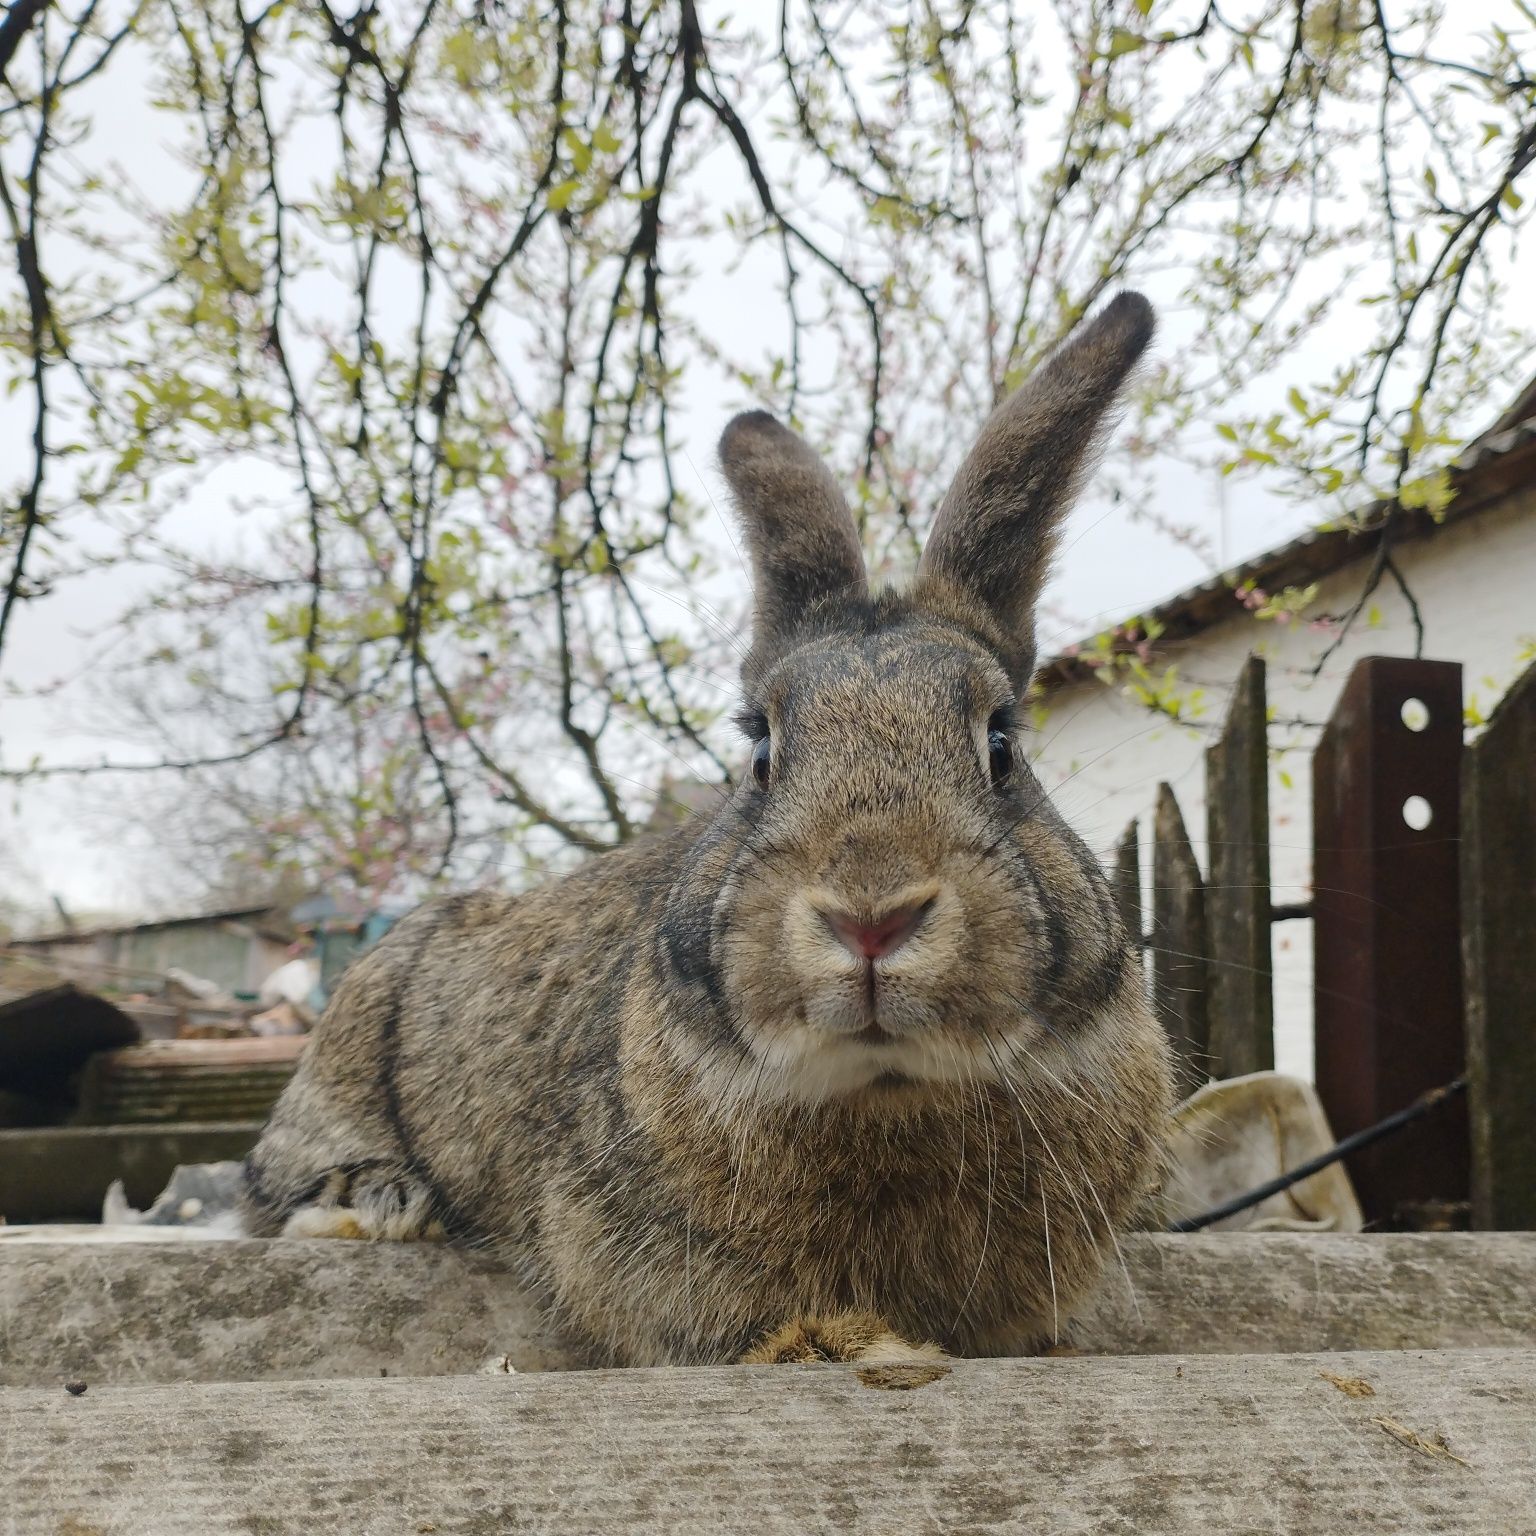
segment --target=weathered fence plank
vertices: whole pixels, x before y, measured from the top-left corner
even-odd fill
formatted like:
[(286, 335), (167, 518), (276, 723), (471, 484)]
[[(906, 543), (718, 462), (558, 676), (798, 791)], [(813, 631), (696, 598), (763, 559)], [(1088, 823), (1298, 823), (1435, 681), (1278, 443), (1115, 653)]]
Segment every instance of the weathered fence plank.
[(15, 1531), (110, 1531), (120, 1536), (383, 1532), (700, 1533), (1050, 1532), (1070, 1536), (1109, 1531), (1414, 1533), (1529, 1530), (1536, 1463), (1536, 1352), (969, 1362), (905, 1391), (893, 1371), (824, 1365), (310, 1383), (33, 1390), (0, 1394), (0, 1440), (8, 1449), (6, 1515)]
[(1468, 748), (1463, 766), (1462, 901), (1467, 1062), (1470, 1088), (1472, 1216), (1477, 1228), (1536, 1229), (1536, 665), (1532, 665), (1499, 703), (1483, 735)]
[(1206, 1082), (1212, 1074), (1208, 996), (1209, 982), (1206, 957), (1209, 952), (1204, 890), (1199, 868), (1172, 788), (1164, 783), (1158, 787), (1154, 825), (1153, 862), (1152, 985), (1153, 1000), (1174, 1052), (1176, 1091), (1181, 1099)]
[[(1373, 656), (1355, 664), (1313, 758), (1315, 1076), (1333, 1130), (1340, 1138), (1364, 1129), (1464, 1071), (1458, 890), (1459, 780), (1463, 733), (1460, 665), (1452, 663)], [(1350, 1158), (1348, 1166), (1369, 1221), (1413, 1224), (1414, 1210), (1429, 1202), (1464, 1202), (1468, 1195), (1468, 1134), (1464, 1100), (1458, 1099), (1387, 1140)]]
[[(470, 1373), (491, 1357), (505, 1356), (520, 1371), (570, 1368), (584, 1363), (554, 1335), (514, 1278), (484, 1255), (431, 1245), (242, 1241), (104, 1245), (0, 1244), (0, 1386), (56, 1385), (74, 1376), (99, 1384)], [(1207, 1234), (1176, 1237), (1140, 1234), (1121, 1239), (1125, 1269), (1113, 1263), (1098, 1293), (1063, 1332), (1063, 1342), (1092, 1353), (1259, 1353), (1306, 1350), (1536, 1346), (1536, 1234)]]
[(1144, 931), (1139, 844), (1139, 830), (1137, 820), (1131, 820), (1116, 846), (1112, 886), (1117, 907), (1126, 932), (1134, 944), (1139, 944)]
[(1205, 902), (1211, 961), (1209, 984), (1210, 1045), (1215, 1076), (1228, 1077), (1274, 1068), (1266, 690), (1264, 660), (1250, 655), (1238, 675), (1223, 735), (1206, 753), (1206, 780), (1209, 878)]

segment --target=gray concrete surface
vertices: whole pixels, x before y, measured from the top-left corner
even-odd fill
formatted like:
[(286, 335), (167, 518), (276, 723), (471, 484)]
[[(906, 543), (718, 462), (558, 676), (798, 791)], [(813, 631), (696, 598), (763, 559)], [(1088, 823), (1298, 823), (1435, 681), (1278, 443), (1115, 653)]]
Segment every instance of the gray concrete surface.
[(821, 1533), (1050, 1532), (1060, 1536), (1321, 1533), (1527, 1532), (1536, 1523), (1536, 1352), (1442, 1352), (968, 1362), (907, 1391), (886, 1372), (832, 1365), (289, 1383), (15, 1390), (0, 1394), (0, 1433), (8, 1478), (0, 1530), (88, 1536), (219, 1536), (223, 1533), (493, 1533), (805, 1536)]
[[(427, 1245), (189, 1240), (175, 1243), (0, 1244), (0, 1386), (53, 1385), (77, 1376), (98, 1384), (450, 1375), (472, 1372), (490, 1355), (506, 1355), (519, 1371), (582, 1364), (561, 1345), (510, 1276), (486, 1255)], [(1371, 1235), (1222, 1234), (1125, 1238), (1125, 1270), (1113, 1265), (1098, 1296), (1063, 1334), (1065, 1344), (1088, 1352), (1127, 1354), (1536, 1347), (1536, 1233)]]

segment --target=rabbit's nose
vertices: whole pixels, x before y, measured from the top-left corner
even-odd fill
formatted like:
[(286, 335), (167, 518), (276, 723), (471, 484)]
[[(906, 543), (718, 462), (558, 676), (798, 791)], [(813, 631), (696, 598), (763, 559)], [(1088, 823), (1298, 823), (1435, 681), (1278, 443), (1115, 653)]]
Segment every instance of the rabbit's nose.
[(829, 928), (838, 941), (857, 958), (871, 961), (893, 953), (908, 941), (923, 923), (935, 902), (931, 899), (891, 910), (875, 921), (868, 922), (842, 911), (824, 909), (822, 914)]

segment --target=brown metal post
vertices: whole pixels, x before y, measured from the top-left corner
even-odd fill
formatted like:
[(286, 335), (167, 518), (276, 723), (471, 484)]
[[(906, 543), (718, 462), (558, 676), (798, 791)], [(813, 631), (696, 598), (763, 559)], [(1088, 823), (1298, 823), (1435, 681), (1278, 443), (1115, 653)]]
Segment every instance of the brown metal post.
[[(1313, 758), (1315, 1077), (1335, 1135), (1344, 1138), (1404, 1107), (1422, 1093), (1462, 1074), (1465, 1065), (1459, 929), (1459, 846), (1462, 727), (1461, 667), (1455, 663), (1374, 657), (1355, 664)], [(1469, 1158), (1465, 1100), (1458, 1097), (1435, 1113), (1348, 1161), (1368, 1221), (1385, 1226), (1420, 1226), (1426, 1205), (1468, 1200)]]

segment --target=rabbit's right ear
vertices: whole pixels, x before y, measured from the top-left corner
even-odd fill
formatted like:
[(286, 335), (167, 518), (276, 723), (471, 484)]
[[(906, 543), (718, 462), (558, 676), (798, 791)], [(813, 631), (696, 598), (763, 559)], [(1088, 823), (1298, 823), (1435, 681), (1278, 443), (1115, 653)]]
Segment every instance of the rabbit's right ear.
[(750, 549), (754, 585), (753, 658), (759, 659), (780, 649), (797, 632), (813, 631), (849, 602), (867, 598), (867, 583), (859, 537), (850, 511), (830, 472), (802, 439), (765, 412), (755, 411), (736, 416), (723, 433), (718, 454)]
[(1118, 391), (1150, 340), (1154, 329), (1153, 309), (1141, 295), (1124, 291), (1066, 341), (1016, 392), (996, 408), (961, 467), (936, 518), (918, 571), (917, 596), (922, 605), (948, 614), (990, 639), (1019, 691), (1027, 687), (1034, 664), (1034, 612), (1059, 529), (1081, 476), (1094, 460)]

